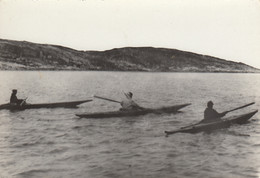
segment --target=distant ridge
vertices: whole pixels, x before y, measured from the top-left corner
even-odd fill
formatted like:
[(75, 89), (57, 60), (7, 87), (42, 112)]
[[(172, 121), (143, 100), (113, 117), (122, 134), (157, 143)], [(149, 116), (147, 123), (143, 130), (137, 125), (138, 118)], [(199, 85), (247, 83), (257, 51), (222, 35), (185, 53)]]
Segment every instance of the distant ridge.
[(0, 38), (0, 70), (85, 70), (108, 71), (139, 71), (162, 72), (231, 72), (244, 73), (249, 72), (251, 73), (260, 72), (260, 70), (248, 65), (205, 55), (182, 51), (175, 49), (144, 47), (131, 47), (119, 48), (103, 51), (80, 51), (65, 47), (56, 45), (40, 44), (23, 41), (4, 40)]

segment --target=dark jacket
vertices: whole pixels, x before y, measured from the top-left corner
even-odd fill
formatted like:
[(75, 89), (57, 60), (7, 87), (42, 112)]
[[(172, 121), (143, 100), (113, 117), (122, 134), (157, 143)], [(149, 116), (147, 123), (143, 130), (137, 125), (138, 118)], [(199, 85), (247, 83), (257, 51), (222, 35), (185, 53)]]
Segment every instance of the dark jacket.
[(15, 104), (19, 105), (24, 101), (22, 99), (18, 99), (16, 95), (17, 94), (12, 94), (10, 98), (10, 103), (15, 103)]
[(204, 118), (201, 122), (205, 123), (210, 122), (215, 122), (222, 119), (219, 119), (224, 116), (226, 114), (225, 112), (223, 113), (219, 113), (215, 110), (212, 108), (206, 108), (204, 112)]

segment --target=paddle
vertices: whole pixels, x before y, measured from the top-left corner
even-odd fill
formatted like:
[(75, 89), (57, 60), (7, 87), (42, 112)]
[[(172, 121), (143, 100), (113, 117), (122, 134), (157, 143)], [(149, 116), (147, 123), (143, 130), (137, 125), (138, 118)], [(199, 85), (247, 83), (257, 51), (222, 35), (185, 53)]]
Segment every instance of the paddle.
[[(253, 102), (248, 104), (232, 109), (224, 112), (228, 113), (239, 109), (241, 109), (251, 105), (255, 104), (255, 102)], [(198, 123), (183, 127), (180, 128), (182, 129), (190, 127), (195, 126), (201, 123), (203, 120), (199, 122)]]
[(27, 97), (24, 99), (23, 100), (20, 105), (21, 107), (27, 99), (29, 97)]
[(120, 103), (122, 102), (111, 99), (98, 96), (94, 95), (95, 98), (101, 99), (113, 102)]
[(127, 98), (129, 99), (129, 95), (123, 91), (122, 92), (126, 97)]
[(253, 103), (250, 103), (240, 107), (227, 111), (226, 112), (226, 113), (231, 112), (236, 110), (241, 109), (248, 106), (255, 104), (255, 102), (251, 102)]
[[(122, 104), (120, 103), (122, 102), (111, 99), (98, 96), (94, 95), (95, 98), (97, 98), (109, 101), (118, 103)], [(142, 110), (147, 109), (142, 107), (141, 107), (137, 105), (136, 108)]]

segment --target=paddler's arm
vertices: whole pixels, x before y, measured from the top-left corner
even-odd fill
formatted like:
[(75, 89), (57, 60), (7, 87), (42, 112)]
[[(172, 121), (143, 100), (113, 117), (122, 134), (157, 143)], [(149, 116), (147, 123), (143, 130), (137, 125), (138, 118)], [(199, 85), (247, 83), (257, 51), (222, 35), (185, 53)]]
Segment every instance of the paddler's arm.
[(226, 112), (219, 113), (219, 117), (221, 117), (225, 116), (228, 112), (229, 111), (224, 111)]
[(220, 118), (224, 116), (228, 113), (227, 111), (220, 113), (219, 113), (215, 110), (213, 108), (212, 112), (212, 116), (216, 118)]
[(132, 106), (136, 108), (137, 109), (144, 110), (145, 108), (140, 106), (136, 103), (133, 101), (132, 102)]
[(137, 108), (141, 110), (144, 110), (145, 108), (138, 105)]

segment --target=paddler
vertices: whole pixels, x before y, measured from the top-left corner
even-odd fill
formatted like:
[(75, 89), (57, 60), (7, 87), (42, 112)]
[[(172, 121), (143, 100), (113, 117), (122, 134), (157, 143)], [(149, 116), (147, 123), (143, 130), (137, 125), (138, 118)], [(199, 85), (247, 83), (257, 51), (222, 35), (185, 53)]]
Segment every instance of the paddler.
[(24, 105), (25, 103), (25, 99), (18, 99), (16, 95), (17, 94), (17, 90), (15, 89), (13, 89), (12, 92), (10, 99), (10, 104), (17, 105)]
[(224, 116), (229, 112), (218, 113), (214, 108), (213, 110), (213, 105), (214, 105), (212, 101), (210, 101), (207, 103), (207, 107), (204, 112), (204, 119), (199, 123), (206, 123), (219, 121), (222, 119), (220, 118)]
[(132, 96), (133, 98), (133, 93), (131, 92), (127, 92), (129, 93), (124, 93), (126, 97), (120, 104), (121, 104), (122, 108), (119, 109), (124, 111), (127, 110), (143, 110), (144, 108), (139, 106), (138, 104), (133, 101)]

